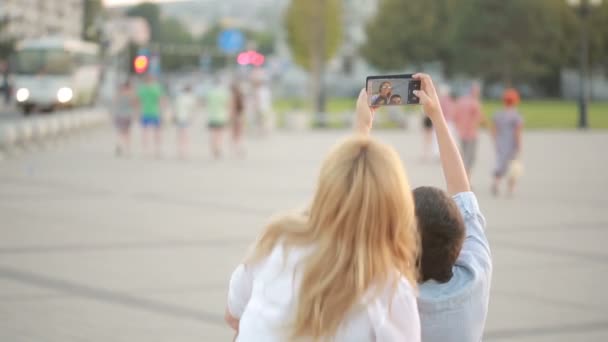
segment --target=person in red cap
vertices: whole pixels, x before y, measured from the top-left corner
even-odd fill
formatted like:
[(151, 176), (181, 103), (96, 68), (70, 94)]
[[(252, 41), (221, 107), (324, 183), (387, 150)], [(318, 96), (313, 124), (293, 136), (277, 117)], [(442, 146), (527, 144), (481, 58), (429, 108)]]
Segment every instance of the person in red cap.
[(504, 92), (503, 96), (504, 108), (493, 115), (491, 132), (494, 140), (496, 153), (496, 166), (494, 172), (494, 181), (492, 191), (493, 195), (498, 195), (501, 179), (508, 175), (508, 194), (512, 196), (518, 176), (521, 172), (521, 164), (519, 160), (522, 146), (522, 141), (523, 119), (517, 109), (520, 99), (519, 93), (515, 89), (509, 88)]

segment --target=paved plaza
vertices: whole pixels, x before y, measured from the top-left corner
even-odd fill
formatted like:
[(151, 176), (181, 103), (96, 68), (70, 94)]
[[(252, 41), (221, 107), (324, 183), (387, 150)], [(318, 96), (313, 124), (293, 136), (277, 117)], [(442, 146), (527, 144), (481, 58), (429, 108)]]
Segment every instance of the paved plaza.
[[(126, 341), (184, 341), (229, 341), (232, 335), (223, 322), (223, 316), (228, 278), (254, 238), (272, 214), (306, 205), (313, 192), (318, 169), (329, 147), (349, 132), (341, 131), (278, 132), (266, 138), (247, 140), (247, 156), (242, 160), (227, 153), (223, 160), (212, 161), (207, 150), (206, 134), (195, 129), (194, 154), (189, 162), (175, 159), (173, 133), (167, 136), (162, 160), (144, 156), (136, 147), (132, 157), (120, 159), (113, 155), (112, 130), (102, 127), (53, 144), (50, 148), (27, 151), (0, 162), (0, 341)], [(574, 132), (527, 132), (524, 139), (525, 176), (515, 199), (493, 198), (489, 193), (493, 159), (489, 138), (483, 135), (472, 181), (488, 223), (488, 232), (494, 259), (494, 275), (489, 316), (484, 341), (608, 341), (608, 197), (608, 133)], [(389, 130), (374, 132), (375, 136), (394, 145), (403, 157), (412, 185), (443, 185), (439, 164), (420, 162), (421, 136), (418, 131)]]

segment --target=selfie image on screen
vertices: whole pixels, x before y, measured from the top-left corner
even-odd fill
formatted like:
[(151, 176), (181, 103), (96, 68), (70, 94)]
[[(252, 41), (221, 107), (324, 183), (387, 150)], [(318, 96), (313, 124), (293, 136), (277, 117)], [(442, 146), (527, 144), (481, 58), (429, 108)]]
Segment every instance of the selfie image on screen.
[(370, 105), (376, 106), (389, 105), (402, 105), (406, 103), (410, 79), (404, 79), (395, 78), (391, 79), (379, 79), (369, 80), (368, 89), (370, 92)]

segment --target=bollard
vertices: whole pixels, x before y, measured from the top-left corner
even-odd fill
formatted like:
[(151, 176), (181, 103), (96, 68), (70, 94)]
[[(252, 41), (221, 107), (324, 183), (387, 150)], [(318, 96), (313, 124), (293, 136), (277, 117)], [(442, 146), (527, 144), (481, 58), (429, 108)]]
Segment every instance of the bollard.
[(39, 148), (45, 147), (45, 142), (49, 135), (49, 127), (48, 120), (41, 119), (33, 120), (33, 140)]
[(75, 111), (71, 112), (26, 119), (19, 122), (5, 124), (0, 126), (0, 160), (4, 159), (6, 155), (16, 155), (25, 150), (36, 150), (46, 146), (56, 146), (61, 145), (68, 141), (61, 138), (67, 138), (74, 133), (80, 133), (86, 129), (99, 126), (108, 121), (108, 114), (105, 110), (97, 109), (89, 109), (91, 110)]
[(60, 116), (59, 119), (61, 130), (62, 135), (64, 135), (64, 136), (70, 133), (70, 125), (71, 123), (68, 115), (66, 114), (64, 114)]
[(74, 129), (78, 130), (82, 128), (83, 128), (83, 124), (82, 115), (78, 114), (80, 115), (76, 115), (73, 117), (74, 121)]
[(49, 130), (48, 129), (48, 123), (44, 120), (42, 119), (38, 119), (33, 121), (34, 133), (34, 139), (40, 141), (46, 138)]
[(15, 126), (11, 124), (7, 124), (0, 127), (0, 160), (5, 159), (5, 155), (7, 155), (17, 140), (17, 130)]
[(17, 132), (18, 132), (18, 143), (24, 146), (30, 142), (32, 142), (31, 141), (33, 137), (33, 130), (32, 123), (28, 120), (19, 124)]

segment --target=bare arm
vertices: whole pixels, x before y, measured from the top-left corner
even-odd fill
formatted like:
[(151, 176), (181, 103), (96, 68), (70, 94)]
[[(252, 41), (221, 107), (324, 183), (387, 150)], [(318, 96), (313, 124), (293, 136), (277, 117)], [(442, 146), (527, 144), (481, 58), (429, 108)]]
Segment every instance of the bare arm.
[(354, 125), (354, 130), (356, 134), (368, 135), (372, 127), (373, 119), (373, 113), (368, 103), (367, 89), (363, 88), (360, 93), (356, 103), (356, 113)]
[(495, 122), (491, 122), (490, 127), (490, 131), (494, 144), (496, 144), (497, 132), (496, 124)]
[(239, 319), (236, 318), (232, 316), (228, 308), (226, 308), (225, 313), (225, 322), (234, 330), (238, 333), (239, 325)]
[(416, 91), (414, 95), (418, 96), (426, 114), (432, 121), (434, 126), (438, 142), (442, 166), (447, 187), (447, 191), (452, 195), (463, 192), (471, 191), (467, 175), (457, 146), (450, 133), (439, 103), (438, 97), (431, 78), (429, 75), (419, 73), (413, 77), (422, 81), (422, 86), (420, 91)]
[(522, 138), (523, 124), (520, 123), (517, 127), (515, 131), (516, 151), (518, 156), (521, 152), (522, 144)]

